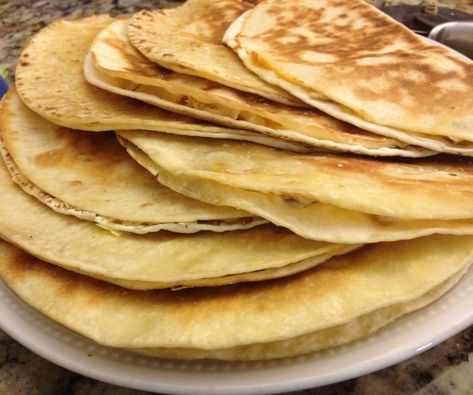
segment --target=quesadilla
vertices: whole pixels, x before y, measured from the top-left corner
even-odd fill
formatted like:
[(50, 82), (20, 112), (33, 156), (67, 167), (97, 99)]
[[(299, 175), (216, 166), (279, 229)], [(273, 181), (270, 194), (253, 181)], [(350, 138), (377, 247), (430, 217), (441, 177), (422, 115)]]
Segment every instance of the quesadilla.
[[(28, 107), (45, 119), (67, 128), (91, 131), (105, 131), (135, 128), (164, 132), (207, 137), (244, 139), (284, 148), (302, 151), (307, 151), (303, 145), (242, 130), (238, 130), (198, 121), (194, 119), (162, 110), (154, 106), (119, 95), (112, 94), (88, 84), (83, 75), (83, 67), (84, 59), (96, 35), (115, 20), (107, 16), (95, 16), (74, 21), (59, 21), (47, 27), (35, 35), (23, 51), (16, 68), (16, 85), (19, 96)], [(70, 42), (75, 42), (72, 50)]]
[(249, 228), (267, 222), (248, 213), (231, 208), (213, 206), (185, 197), (161, 185), (153, 176), (131, 159), (117, 141), (113, 133), (84, 133), (58, 126), (40, 117), (25, 106), (12, 89), (4, 99), (0, 121), (0, 138), (2, 155), (13, 180), (25, 191), (61, 214), (73, 215), (81, 219), (95, 222), (106, 229), (144, 234), (164, 230), (182, 233), (191, 233), (203, 230), (224, 231)]
[[(168, 70), (149, 61), (128, 42), (126, 21), (118, 20), (104, 28), (96, 37), (84, 64), (84, 74), (88, 82), (102, 89), (125, 96), (132, 97), (171, 111), (218, 123), (230, 127), (255, 131), (253, 140), (247, 140), (283, 148), (287, 145), (299, 143), (298, 147), (288, 147), (295, 151), (326, 149), (339, 150), (369, 155), (390, 156), (396, 155), (410, 157), (424, 156), (433, 154), (432, 152), (388, 138), (369, 133), (328, 116), (315, 109), (299, 108), (277, 103), (253, 94), (242, 92), (209, 80)], [(274, 142), (279, 139), (279, 146)], [(214, 1), (214, 6), (220, 9)]]
[[(400, 220), (465, 220), (468, 225), (473, 217), (473, 163), (469, 159), (450, 156), (438, 156), (428, 159), (404, 160), (378, 160), (345, 155), (314, 154), (310, 155), (296, 154), (254, 144), (227, 140), (223, 146), (210, 139), (175, 136), (138, 131), (120, 131), (119, 135), (141, 150), (162, 169), (176, 177), (176, 182), (168, 183), (171, 178), (160, 172), (160, 180), (173, 188), (182, 181), (182, 185), (188, 182), (193, 186), (179, 188), (180, 193), (191, 194), (196, 198), (218, 204), (237, 206), (244, 200), (253, 200), (244, 209), (253, 212), (259, 207), (258, 214), (282, 226), (294, 225), (290, 228), (299, 233), (298, 227), (305, 223), (304, 237), (310, 236), (309, 212), (316, 219), (320, 219), (317, 205), (321, 203), (343, 209), (378, 217), (364, 220), (367, 225), (374, 221), (377, 229), (393, 221), (394, 228), (403, 229)], [(407, 226), (421, 230), (426, 226), (433, 230), (443, 226), (447, 232), (456, 226), (437, 222), (412, 222)], [(279, 219), (267, 216), (269, 208)], [(339, 220), (343, 218), (343, 214), (333, 216)], [(214, 185), (228, 187), (222, 188), (214, 189)], [(310, 237), (314, 239), (317, 227)], [(288, 211), (284, 216), (284, 206)]]
[(179, 292), (161, 291), (146, 292), (131, 291), (72, 273), (42, 262), (3, 242), (0, 243), (0, 276), (17, 295), (45, 315), (103, 345), (124, 348), (152, 355), (186, 359), (207, 358), (237, 360), (268, 359), (293, 356), (343, 344), (370, 334), (405, 314), (425, 306), (440, 297), (454, 285), (468, 268), (473, 258), (473, 241), (472, 237), (446, 236), (432, 236), (410, 241), (372, 245), (330, 261), (309, 271), (279, 280), (222, 287), (185, 290)]
[(113, 234), (87, 221), (83, 221), (71, 216), (60, 215), (26, 194), (13, 183), (4, 167), (0, 165), (0, 188), (2, 195), (0, 206), (0, 237), (42, 259), (69, 270), (81, 273), (129, 288), (144, 289), (222, 285), (243, 281), (254, 281), (283, 276), (315, 266), (334, 255), (342, 254), (360, 246), (328, 243), (306, 240), (286, 230), (270, 225), (265, 225), (246, 230), (219, 233), (211, 232), (201, 232), (191, 235), (185, 235), (168, 232), (151, 233), (146, 235), (136, 235), (129, 233)]
[(473, 84), (473, 62), (444, 48), (420, 38), (403, 26), (361, 0), (351, 1), (326, 0), (320, 1), (268, 0), (259, 4), (236, 20), (225, 34), (224, 41), (236, 51), (246, 66), (265, 80), (284, 89), (305, 102), (335, 117), (369, 131), (442, 152), (472, 155), (473, 99), (470, 91)]
[(253, 7), (252, 2), (243, 0), (221, 0), (217, 2), (210, 0), (191, 0), (178, 7), (169, 9), (152, 11), (141, 11), (132, 16), (128, 24), (128, 35), (132, 44), (150, 60), (168, 69), (178, 72), (197, 76), (246, 92), (253, 93), (277, 102), (292, 105), (305, 105), (282, 89), (266, 83), (244, 67), (236, 55), (223, 44), (221, 39), (228, 25), (245, 11)]

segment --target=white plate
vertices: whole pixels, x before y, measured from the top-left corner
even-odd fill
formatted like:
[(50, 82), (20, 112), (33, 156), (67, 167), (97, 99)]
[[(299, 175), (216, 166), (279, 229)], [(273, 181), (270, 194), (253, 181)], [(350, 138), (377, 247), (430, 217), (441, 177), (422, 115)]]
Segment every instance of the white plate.
[(123, 351), (100, 346), (52, 321), (25, 304), (0, 281), (0, 327), (19, 342), (46, 359), (75, 372), (103, 381), (135, 389), (178, 394), (235, 394), (283, 392), (320, 386), (363, 375), (399, 362), (420, 353), (459, 332), (473, 323), (473, 268), (455, 288), (437, 302), (418, 312), (409, 315), (382, 330), (369, 338), (327, 351), (300, 357), (265, 362), (235, 363), (204, 361), (185, 362), (144, 357)]

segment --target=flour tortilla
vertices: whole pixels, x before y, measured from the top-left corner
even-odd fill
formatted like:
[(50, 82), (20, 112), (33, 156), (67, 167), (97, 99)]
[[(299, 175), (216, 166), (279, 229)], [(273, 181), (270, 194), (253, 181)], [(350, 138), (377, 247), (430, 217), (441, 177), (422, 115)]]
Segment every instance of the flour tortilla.
[(129, 233), (113, 234), (87, 221), (83, 221), (71, 216), (60, 215), (26, 194), (12, 182), (5, 168), (0, 166), (0, 188), (2, 196), (0, 203), (0, 237), (46, 261), (76, 272), (134, 289), (145, 289), (218, 285), (232, 283), (240, 279), (247, 281), (245, 277), (260, 280), (265, 278), (265, 270), (269, 270), (267, 274), (273, 279), (275, 269), (282, 269), (282, 275), (291, 272), (290, 264), (304, 269), (310, 266), (309, 260), (313, 259), (312, 266), (320, 264), (323, 259), (357, 247), (306, 240), (282, 228), (264, 225), (250, 229), (223, 233), (201, 232), (191, 235), (184, 235), (168, 232), (151, 233), (146, 235), (136, 235)]
[(453, 286), (467, 269), (473, 257), (473, 241), (472, 237), (433, 236), (409, 241), (372, 245), (331, 261), (314, 269), (284, 279), (223, 287), (186, 290), (175, 293), (167, 291), (141, 292), (127, 290), (78, 275), (44, 263), (5, 243), (0, 244), (0, 275), (12, 290), (25, 301), (52, 319), (104, 345), (129, 349), (160, 356), (181, 358), (262, 359), (292, 356), (342, 344), (370, 334), (403, 315), (431, 303)]
[(99, 132), (112, 130), (136, 128), (155, 131), (207, 137), (245, 139), (275, 145), (282, 148), (306, 151), (305, 147), (298, 144), (238, 130), (198, 121), (192, 118), (172, 113), (130, 98), (114, 94), (90, 85), (83, 76), (83, 67), (84, 59), (94, 39), (99, 32), (115, 20), (106, 16), (94, 16), (74, 21), (63, 20), (52, 24), (39, 32), (25, 48), (17, 64), (16, 75), (17, 91), (23, 102), (31, 109), (47, 120), (68, 128)]
[(176, 72), (198, 76), (245, 92), (254, 93), (274, 101), (291, 105), (304, 105), (300, 101), (283, 90), (267, 83), (245, 68), (236, 55), (223, 44), (221, 39), (226, 29), (235, 18), (245, 11), (253, 7), (252, 3), (242, 0), (221, 0), (217, 2), (212, 0), (189, 0), (180, 7), (163, 10), (149, 11), (141, 11), (132, 16), (128, 24), (128, 36), (134, 47), (150, 60)]
[[(473, 64), (470, 60), (453, 54), (446, 49), (421, 39), (398, 23), (361, 1), (332, 4), (333, 0), (319, 2), (303, 1), (296, 4), (290, 0), (265, 2), (236, 20), (225, 34), (224, 41), (236, 51), (246, 66), (265, 80), (287, 90), (305, 102), (335, 117), (372, 132), (437, 151), (471, 156), (473, 152), (471, 129), (473, 122), (471, 99), (468, 90), (473, 80)], [(339, 23), (347, 23), (352, 29), (364, 24), (365, 41), (345, 27), (341, 28), (332, 22), (333, 18), (337, 19), (343, 8), (344, 16)], [(312, 26), (305, 19), (297, 18), (297, 28), (291, 20), (295, 9), (312, 17)], [(327, 37), (321, 35), (322, 29), (337, 28), (337, 33)], [(304, 40), (308, 46), (294, 45), (294, 40)], [(275, 23), (274, 17), (281, 12), (284, 18)], [(351, 44), (350, 55), (343, 54)], [(328, 16), (331, 22), (327, 25), (323, 22)], [(386, 37), (388, 41), (380, 41), (378, 37)], [(319, 97), (321, 93), (327, 95), (325, 99)], [(369, 41), (371, 37), (376, 37), (376, 41)], [(335, 85), (332, 81), (344, 81)], [(375, 30), (384, 29), (384, 33)]]
[(321, 148), (379, 156), (397, 156), (416, 157), (430, 155), (431, 151), (411, 146), (392, 139), (369, 133), (328, 116), (314, 109), (298, 108), (277, 103), (252, 94), (244, 93), (205, 79), (167, 70), (147, 60), (129, 42), (126, 33), (126, 21), (118, 20), (104, 28), (96, 37), (84, 64), (84, 74), (88, 82), (104, 90), (141, 100), (168, 110), (214, 122), (230, 127), (254, 130), (253, 139), (243, 138), (245, 140), (300, 152)]
[[(279, 226), (285, 227), (304, 238), (339, 243), (370, 243), (411, 239), (432, 234), (445, 234), (468, 235), (473, 234), (473, 220), (469, 219), (461, 220), (402, 220), (392, 217), (373, 215), (342, 208), (312, 200), (305, 200), (299, 197), (293, 198), (268, 192), (251, 191), (246, 189), (229, 185), (213, 180), (191, 175), (189, 171), (180, 171), (177, 176), (170, 172), (163, 157), (154, 154), (155, 161), (131, 141), (137, 141), (142, 147), (146, 147), (141, 138), (136, 138), (136, 132), (121, 132), (121, 136), (131, 136), (129, 141), (120, 136), (120, 141), (134, 158), (158, 177), (159, 181), (173, 190), (184, 195), (215, 205), (231, 206), (258, 215)], [(164, 167), (160, 167), (157, 163), (161, 163)]]
[(230, 208), (212, 206), (180, 195), (165, 187), (132, 160), (118, 143), (113, 133), (84, 133), (58, 126), (40, 117), (25, 106), (12, 89), (4, 99), (0, 121), (0, 143), (2, 156), (14, 181), (27, 192), (61, 214), (73, 215), (81, 219), (95, 222), (110, 230), (144, 233), (168, 230), (183, 233), (191, 233), (203, 230), (224, 231), (249, 228), (266, 222), (247, 213)]
[(473, 220), (399, 220), (395, 218), (371, 215), (317, 202), (309, 204), (305, 204), (296, 200), (270, 194), (254, 192), (227, 186), (219, 183), (180, 175), (176, 177), (170, 173), (161, 170), (158, 177), (159, 181), (176, 191), (190, 197), (214, 204), (229, 205), (250, 211), (255, 214), (263, 217), (276, 225), (285, 227), (304, 238), (339, 243), (373, 243), (387, 241), (405, 240), (433, 234), (468, 235), (473, 235)]
[[(250, 130), (238, 129), (248, 125), (248, 129), (260, 128), (245, 121), (234, 120), (199, 109), (195, 109), (166, 100), (175, 95), (161, 92), (159, 96), (141, 91), (148, 91), (149, 87), (134, 84), (131, 87), (129, 81), (110, 78), (92, 65), (92, 57), (87, 54), (84, 64), (84, 76), (88, 83), (105, 91), (139, 100), (175, 113), (198, 118), (208, 121), (214, 121), (226, 127), (208, 124), (201, 124), (196, 120), (188, 123), (189, 129), (178, 129), (164, 125), (157, 131), (166, 133), (213, 138), (242, 140), (297, 152), (312, 152), (314, 148), (305, 143), (303, 138), (300, 142), (294, 141), (283, 132), (281, 138), (275, 133), (256, 133)], [(414, 147), (408, 147), (407, 153), (416, 156), (430, 156), (433, 152)], [(201, 107), (197, 102), (192, 103)], [(329, 145), (335, 145), (329, 141)], [(398, 152), (404, 153), (404, 149)], [(214, 105), (205, 106), (210, 108)]]
[(254, 144), (226, 140), (225, 144), (217, 144), (214, 140), (152, 133), (140, 131), (120, 131), (119, 135), (131, 142), (143, 151), (159, 166), (175, 176), (184, 176), (206, 181), (212, 181), (235, 188), (296, 200), (304, 205), (319, 202), (362, 213), (408, 220), (453, 220), (473, 218), (473, 164), (470, 159), (448, 156), (443, 156), (409, 161), (403, 160), (378, 160), (353, 156), (318, 154), (306, 155), (286, 152)]

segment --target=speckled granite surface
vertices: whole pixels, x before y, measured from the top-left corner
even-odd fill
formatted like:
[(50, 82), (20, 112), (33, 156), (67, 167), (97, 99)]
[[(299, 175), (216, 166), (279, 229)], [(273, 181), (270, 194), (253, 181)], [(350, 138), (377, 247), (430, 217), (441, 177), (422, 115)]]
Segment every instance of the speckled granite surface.
[(67, 0), (54, 1), (38, 0), (29, 1), (23, 0), (0, 0), (0, 72), (7, 80), (12, 81), (14, 66), (22, 48), (33, 34), (53, 21), (63, 18), (74, 19), (95, 14), (130, 15), (141, 9), (149, 9), (175, 6), (183, 2), (176, 0), (148, 0), (144, 1), (134, 0), (81, 0), (77, 1)]
[[(298, 392), (302, 394), (325, 395), (369, 395), (373, 394), (394, 395), (408, 394), (425, 395), (473, 395), (473, 390), (473, 326), (438, 346), (417, 357), (375, 373), (334, 385)], [(51, 22), (64, 17), (73, 18), (99, 13), (108, 13), (112, 15), (130, 14), (139, 9), (175, 6), (180, 1), (166, 0), (106, 0), (102, 1), (94, 0), (77, 1), (67, 0), (56, 1), (36, 0), (31, 1), (19, 0), (12, 1), (0, 0), (0, 73), (12, 81), (15, 61), (21, 48), (32, 34)], [(46, 361), (27, 350), (0, 330), (0, 395), (141, 395), (145, 392), (131, 390), (95, 381), (68, 371)], [(473, 12), (473, 0), (444, 0), (437, 2), (441, 5), (453, 6)], [(403, 0), (411, 5), (419, 2), (415, 0)], [(383, 1), (371, 0), (378, 5)]]

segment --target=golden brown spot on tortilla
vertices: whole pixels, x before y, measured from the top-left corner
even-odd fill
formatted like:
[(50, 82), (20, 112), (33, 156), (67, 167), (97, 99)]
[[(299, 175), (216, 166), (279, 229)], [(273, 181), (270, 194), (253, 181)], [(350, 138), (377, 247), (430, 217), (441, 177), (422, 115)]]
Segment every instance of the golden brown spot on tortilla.
[(26, 275), (32, 270), (34, 265), (40, 263), (40, 261), (23, 251), (19, 249), (15, 249), (13, 253), (14, 254), (12, 258), (13, 264), (10, 269), (11, 276), (20, 281)]
[(72, 187), (79, 187), (84, 185), (84, 183), (82, 181), (78, 180), (74, 180), (69, 183), (69, 185)]
[[(446, 103), (455, 102), (457, 97), (465, 94), (464, 88), (473, 86), (473, 65), (459, 60), (444, 48), (432, 47), (399, 25), (386, 23), (386, 17), (362, 2), (338, 1), (329, 1), (330, 7), (318, 7), (315, 1), (310, 7), (300, 6), (292, 1), (280, 0), (269, 12), (275, 20), (270, 29), (259, 34), (258, 38), (268, 44), (268, 52), (275, 58), (297, 64), (317, 65), (325, 80), (343, 80), (348, 86), (359, 86), (352, 90), (354, 96), (365, 101), (401, 102), (404, 107), (429, 114), (444, 110)], [(434, 64), (430, 61), (435, 53), (440, 53), (455, 65), (448, 71), (443, 70), (441, 65)], [(361, 25), (352, 24), (347, 26), (349, 33), (332, 22), (348, 16), (350, 21), (362, 21)], [(270, 68), (262, 60), (252, 55), (252, 61), (265, 68)], [(385, 84), (377, 84), (376, 78), (384, 75), (389, 77), (384, 79)], [(419, 77), (409, 78), (405, 76), (414, 70)], [(328, 15), (328, 11), (336, 13), (331, 19)], [(299, 32), (300, 26), (304, 26), (304, 33)], [(437, 96), (433, 101), (433, 92), (437, 92)], [(361, 81), (365, 82), (361, 87), (357, 84)], [(460, 88), (455, 82), (461, 81)]]
[(56, 149), (40, 154), (35, 157), (35, 161), (38, 165), (46, 167), (48, 166), (52, 166), (56, 165), (59, 161), (63, 159), (66, 154), (64, 150), (62, 149)]
[[(273, 49), (283, 57), (292, 56), (295, 63), (306, 63), (303, 58), (304, 52), (318, 51), (327, 54), (340, 55), (341, 59), (347, 56), (356, 56), (359, 50), (365, 51), (368, 47), (369, 51), (381, 49), (391, 43), (390, 32), (391, 26), (387, 26), (384, 20), (370, 15), (368, 26), (358, 29), (352, 28), (349, 40), (338, 40), (342, 33), (336, 25), (325, 23), (324, 19), (325, 8), (302, 8), (292, 4), (287, 5), (282, 2), (275, 8), (274, 13), (277, 17), (277, 24), (268, 31), (259, 36), (270, 42)], [(345, 3), (344, 9), (349, 8), (353, 15), (358, 13), (362, 18), (366, 12), (362, 6), (360, 11), (359, 4), (349, 5)], [(309, 40), (307, 36), (293, 32), (300, 26), (305, 26), (313, 39)], [(295, 38), (296, 43), (287, 44), (285, 39), (288, 35)], [(407, 41), (413, 41), (409, 34), (405, 34)], [(340, 14), (346, 17), (347, 12)], [(337, 3), (331, 5), (336, 7)]]
[(242, 0), (246, 3), (248, 3), (254, 6), (261, 2), (263, 0)]
[[(125, 61), (126, 66), (122, 70), (132, 73), (136, 73), (148, 76), (158, 76), (162, 78), (166, 77), (170, 72), (167, 70), (146, 60), (141, 58), (135, 54), (128, 52), (119, 38), (104, 38), (103, 43), (110, 47), (115, 49), (119, 51), (120, 55)], [(120, 65), (123, 66), (123, 63)]]
[(369, 177), (391, 185), (396, 184), (400, 186), (421, 186), (425, 184), (432, 187), (437, 183), (441, 189), (452, 187), (462, 195), (473, 195), (471, 188), (473, 181), (473, 158), (460, 158), (443, 154), (433, 158), (413, 159), (373, 159), (347, 155), (324, 155), (314, 156), (299, 155), (298, 160), (303, 164), (314, 166), (327, 172), (352, 178), (358, 175), (363, 178)]
[(83, 167), (84, 170), (101, 173), (106, 166), (112, 166), (121, 162), (130, 160), (123, 147), (119, 144), (111, 133), (81, 133), (65, 128), (57, 128), (55, 132), (57, 136), (57, 140), (62, 142), (61, 147), (40, 154), (35, 157), (35, 162), (40, 166), (56, 166), (54, 167), (63, 166), (67, 167), (72, 164)]
[(226, 23), (222, 23), (222, 21), (230, 21), (235, 19), (245, 11), (252, 8), (252, 4), (244, 2), (236, 2), (232, 0), (220, 0), (210, 7), (206, 9), (201, 9), (196, 12), (196, 18), (198, 17), (199, 24), (207, 27), (201, 30), (202, 34), (199, 38), (200, 41), (206, 41), (216, 43), (220, 43), (228, 26)]

